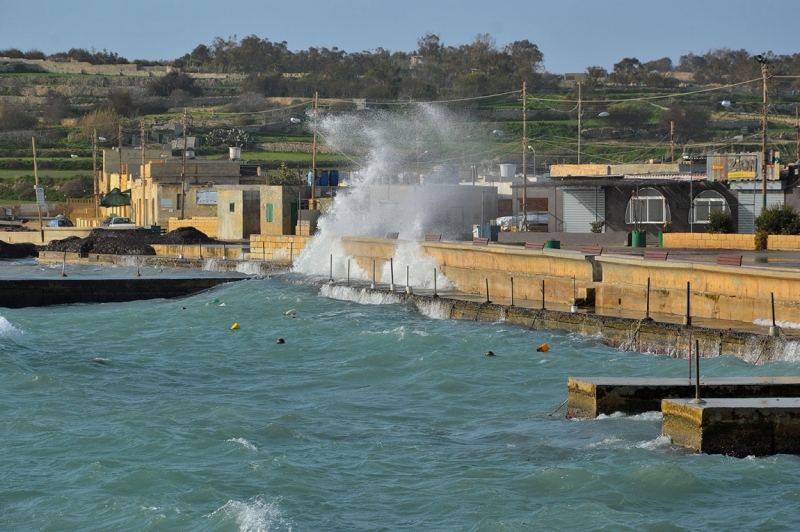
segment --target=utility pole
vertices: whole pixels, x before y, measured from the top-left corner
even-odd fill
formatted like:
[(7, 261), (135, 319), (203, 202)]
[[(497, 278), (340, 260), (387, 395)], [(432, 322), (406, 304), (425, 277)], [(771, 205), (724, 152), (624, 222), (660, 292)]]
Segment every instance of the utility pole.
[[(122, 159), (121, 155), (122, 145), (122, 125), (120, 122), (118, 125), (118, 177), (120, 190), (122, 187)], [(110, 179), (106, 179), (106, 195), (111, 191), (110, 183)]]
[(313, 128), (312, 162), (311, 200), (309, 203), (309, 210), (317, 210), (316, 192), (317, 164), (317, 124), (318, 102), (318, 92), (315, 92), (314, 99), (314, 108), (313, 113), (314, 117)]
[(181, 182), (181, 194), (177, 197), (181, 197), (181, 219), (184, 219), (185, 214), (186, 192), (186, 180), (185, 176), (186, 166), (187, 136), (187, 108), (184, 108), (183, 127), (183, 154), (182, 159)]
[(767, 141), (768, 137), (767, 102), (767, 83), (769, 75), (768, 65), (770, 60), (760, 55), (755, 57), (761, 65), (763, 92), (762, 119), (762, 211), (766, 209), (767, 201), (767, 169), (768, 155)]
[(99, 181), (96, 161), (97, 149), (97, 133), (95, 128), (93, 131), (92, 157), (93, 169), (93, 180), (94, 202), (94, 217), (99, 219)]
[(39, 186), (38, 177), (38, 172), (36, 154), (35, 141), (35, 137), (32, 137), (32, 141), (33, 163), (34, 168), (35, 184), (37, 199), (37, 207), (40, 229), (40, 236), (43, 244), (45, 244), (44, 237), (43, 225), (41, 213), (41, 206), (39, 203), (38, 190)]
[(140, 171), (140, 180), (139, 182), (141, 194), (141, 200), (140, 207), (137, 211), (137, 218), (142, 221), (142, 226), (147, 226), (146, 215), (146, 211), (144, 197), (144, 173), (146, 157), (145, 127), (145, 122), (142, 118), (141, 125), (141, 139), (142, 157)]
[(527, 103), (527, 87), (526, 82), (523, 82), (522, 95), (523, 110), (522, 114), (523, 124), (522, 151), (522, 173), (523, 195), (522, 201), (523, 203), (523, 216), (521, 224), (522, 231), (527, 231), (527, 140), (527, 123), (526, 119)]
[(577, 153), (577, 162), (579, 166), (581, 163), (581, 117), (582, 113), (581, 106), (581, 84), (578, 80), (578, 111), (577, 115), (578, 123), (577, 139), (578, 143), (577, 144), (578, 148)]
[(670, 121), (670, 132), (671, 154), (671, 163), (675, 164), (674, 163), (674, 121)]
[(800, 163), (800, 121), (798, 121), (798, 110), (796, 107), (796, 122), (795, 126), (796, 136), (796, 147), (797, 159), (799, 165)]

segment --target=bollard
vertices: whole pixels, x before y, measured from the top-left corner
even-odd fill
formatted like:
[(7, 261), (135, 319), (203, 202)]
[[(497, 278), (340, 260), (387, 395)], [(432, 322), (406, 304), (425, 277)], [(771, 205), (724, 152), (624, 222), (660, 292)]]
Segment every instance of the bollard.
[(571, 307), (571, 313), (577, 313), (578, 309), (577, 304), (576, 281), (576, 277), (574, 276), (573, 276), (573, 303)]
[(372, 279), (371, 289), (375, 291), (376, 285), (375, 281), (376, 275), (376, 260), (373, 260)]
[(393, 271), (393, 259), (394, 258), (390, 257), (390, 286), (389, 288), (390, 292), (394, 292)]
[(486, 304), (490, 304), (491, 303), (489, 295), (489, 288), (488, 279), (489, 278), (485, 279), (486, 289)]
[(775, 337), (779, 336), (779, 329), (776, 325), (775, 314), (774, 295), (771, 291), (771, 305), (772, 325), (769, 329), (768, 335), (771, 337)]
[(545, 281), (546, 280), (542, 279), (542, 289), (541, 287), (542, 295), (542, 307), (541, 305), (542, 310), (545, 310)]
[(699, 340), (696, 340), (695, 360), (696, 366), (695, 374), (696, 379), (695, 384), (695, 388), (696, 394), (695, 398), (690, 401), (690, 403), (695, 404), (703, 404), (706, 402), (700, 398), (700, 372), (699, 361), (700, 357), (699, 344)]
[(199, 256), (200, 260), (203, 260), (202, 249), (202, 243), (200, 243), (199, 246)]
[(512, 276), (510, 279), (510, 306), (514, 307), (514, 281)]
[(687, 282), (686, 305), (686, 314), (682, 323), (686, 326), (691, 326), (692, 320), (691, 322), (690, 305), (690, 282)]

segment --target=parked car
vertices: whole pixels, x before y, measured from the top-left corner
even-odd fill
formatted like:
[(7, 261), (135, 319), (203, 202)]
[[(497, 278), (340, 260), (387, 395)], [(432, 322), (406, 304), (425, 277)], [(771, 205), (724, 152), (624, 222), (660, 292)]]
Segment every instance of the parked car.
[(74, 227), (74, 225), (69, 219), (65, 218), (56, 218), (49, 221), (46, 226), (49, 227)]
[(110, 228), (118, 228), (116, 229), (125, 228), (134, 228), (137, 226), (131, 222), (130, 218), (126, 217), (121, 217), (111, 216), (106, 219), (103, 223), (104, 226)]

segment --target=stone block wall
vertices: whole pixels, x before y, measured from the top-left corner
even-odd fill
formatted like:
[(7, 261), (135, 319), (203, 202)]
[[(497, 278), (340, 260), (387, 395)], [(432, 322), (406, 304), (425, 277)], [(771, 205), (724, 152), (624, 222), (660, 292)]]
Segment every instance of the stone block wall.
[(197, 217), (182, 219), (171, 217), (168, 222), (168, 231), (172, 231), (181, 227), (193, 227), (212, 238), (217, 238), (218, 234), (218, 221), (217, 217)]

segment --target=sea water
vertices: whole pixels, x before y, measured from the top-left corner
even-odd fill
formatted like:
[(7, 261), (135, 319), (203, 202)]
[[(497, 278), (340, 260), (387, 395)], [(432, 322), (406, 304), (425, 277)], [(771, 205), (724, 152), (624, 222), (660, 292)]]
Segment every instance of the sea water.
[[(800, 458), (786, 455), (740, 459), (690, 453), (660, 435), (660, 413), (567, 421), (562, 407), (568, 376), (678, 377), (687, 375), (687, 360), (612, 349), (597, 338), (528, 329), (499, 321), (494, 323), (458, 322), (439, 318), (435, 307), (422, 308), (342, 286), (318, 286), (292, 274), (234, 282), (183, 299), (61, 306), (0, 311), (0, 530), (197, 530), (210, 531), (497, 530), (795, 530), (799, 528)], [(730, 356), (702, 360), (702, 376), (799, 375), (800, 364), (788, 360), (755, 367)], [(86, 269), (82, 275), (127, 277), (136, 273), (130, 268)], [(55, 268), (18, 264), (29, 275), (53, 275)], [(180, 273), (145, 268), (142, 275)], [(545, 341), (550, 351), (535, 351)]]

